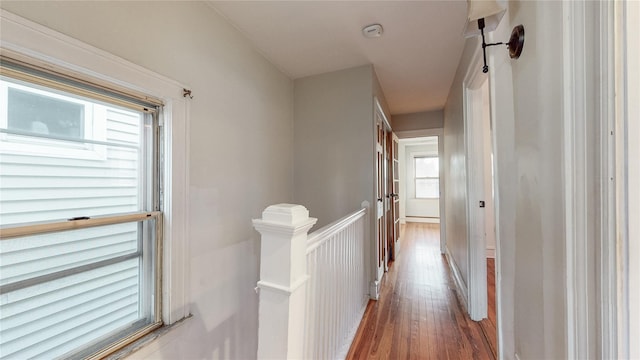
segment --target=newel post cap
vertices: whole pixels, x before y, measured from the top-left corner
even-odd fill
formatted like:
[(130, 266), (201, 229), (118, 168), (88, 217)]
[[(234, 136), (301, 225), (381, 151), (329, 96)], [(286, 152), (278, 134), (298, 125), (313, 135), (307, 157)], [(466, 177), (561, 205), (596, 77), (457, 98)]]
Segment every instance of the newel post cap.
[(294, 225), (309, 220), (309, 212), (303, 205), (289, 204), (283, 203), (269, 206), (262, 212), (262, 220), (266, 222)]

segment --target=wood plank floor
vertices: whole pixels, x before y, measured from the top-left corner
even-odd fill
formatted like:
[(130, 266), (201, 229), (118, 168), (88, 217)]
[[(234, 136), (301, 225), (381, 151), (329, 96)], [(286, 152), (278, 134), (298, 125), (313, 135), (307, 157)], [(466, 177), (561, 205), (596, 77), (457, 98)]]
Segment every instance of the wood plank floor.
[(494, 359), (490, 347), (483, 334), (479, 324), (470, 320), (459, 303), (454, 284), (446, 260), (439, 252), (439, 224), (408, 223), (404, 231), (401, 242), (401, 251), (397, 260), (390, 268), (381, 285), (381, 297), (379, 301), (370, 301), (353, 343), (346, 359), (452, 359)]
[(495, 259), (487, 258), (487, 280), (488, 302), (488, 318), (482, 320), (480, 323), (482, 330), (490, 345), (494, 357), (497, 357), (497, 331), (496, 322), (495, 279)]

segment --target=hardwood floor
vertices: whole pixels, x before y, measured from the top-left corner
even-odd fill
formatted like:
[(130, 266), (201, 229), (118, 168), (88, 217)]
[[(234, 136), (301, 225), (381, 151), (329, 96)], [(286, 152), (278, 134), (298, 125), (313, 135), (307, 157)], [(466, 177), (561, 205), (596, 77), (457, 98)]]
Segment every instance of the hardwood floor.
[(490, 345), (493, 354), (497, 359), (497, 336), (496, 317), (495, 286), (495, 259), (487, 258), (487, 280), (488, 302), (488, 318), (481, 321), (480, 323), (482, 330)]
[(412, 358), (441, 360), (476, 359), (495, 359), (479, 325), (468, 318), (460, 304), (446, 260), (439, 250), (439, 224), (408, 223), (402, 237), (401, 252), (382, 282), (380, 300), (369, 302), (362, 321), (346, 359), (412, 359)]

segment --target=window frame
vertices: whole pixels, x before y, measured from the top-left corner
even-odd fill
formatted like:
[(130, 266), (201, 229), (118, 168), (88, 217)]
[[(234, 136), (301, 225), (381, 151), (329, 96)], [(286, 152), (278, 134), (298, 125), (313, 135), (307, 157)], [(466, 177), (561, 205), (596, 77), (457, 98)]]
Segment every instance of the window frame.
[(413, 155), (413, 159), (414, 191), (414, 198), (421, 200), (437, 199), (441, 198), (439, 193), (437, 197), (418, 197), (418, 183), (417, 185), (418, 180), (438, 180), (438, 190), (439, 188), (439, 181), (440, 177), (438, 168), (438, 176), (432, 177), (427, 176), (425, 177), (421, 177), (417, 176), (417, 163), (418, 159), (427, 158), (433, 158), (438, 159), (438, 163), (440, 161), (439, 156), (435, 155)]
[[(159, 106), (151, 103), (144, 105), (131, 103), (128, 107), (143, 117), (151, 116), (148, 120), (140, 119), (139, 127), (143, 130), (150, 124), (151, 129), (147, 136), (140, 134), (139, 160), (136, 170), (139, 175), (138, 186), (138, 211), (127, 214), (108, 214), (64, 220), (49, 220), (37, 223), (12, 224), (1, 226), (1, 242), (35, 235), (66, 232), (116, 224), (137, 224), (138, 232), (137, 251), (101, 259), (63, 269), (10, 282), (1, 286), (3, 293), (10, 293), (40, 285), (48, 284), (77, 275), (135, 259), (138, 263), (138, 318), (133, 324), (119, 330), (112, 330), (106, 335), (96, 335), (92, 341), (79, 346), (69, 353), (61, 356), (93, 356), (110, 353), (110, 349), (122, 347), (162, 326), (161, 308), (162, 284), (160, 280), (162, 269), (162, 257), (158, 253), (162, 247), (161, 170), (159, 165), (162, 161), (161, 154), (162, 139), (160, 132)], [(111, 107), (103, 100), (108, 98), (103, 95), (100, 103), (91, 96), (91, 92), (84, 91), (73, 85), (67, 85), (70, 90), (55, 92), (44, 84), (49, 81), (54, 81), (39, 69), (32, 69), (25, 72), (13, 71), (14, 60), (2, 56), (3, 81), (0, 86), (4, 91), (16, 83), (19, 90), (73, 102), (92, 109), (94, 105), (107, 109)], [(82, 139), (59, 140), (24, 131), (13, 132), (7, 128), (7, 116), (2, 116), (5, 136), (0, 143), (4, 145), (7, 140), (20, 143), (21, 156), (42, 156), (32, 148), (48, 147), (50, 153), (62, 154), (68, 151), (68, 147), (92, 146), (85, 133)], [(8, 106), (7, 92), (2, 92), (2, 102)], [(88, 115), (92, 122), (93, 110), (81, 120), (86, 121)], [(132, 325), (144, 319), (146, 325)], [(16, 133), (21, 134), (15, 139), (10, 138)], [(114, 104), (113, 111), (121, 108)], [(106, 153), (106, 145), (97, 145), (104, 148)], [(31, 79), (22, 80), (23, 76)], [(104, 120), (106, 129), (106, 116)]]
[(3, 28), (0, 54), (41, 67), (55, 66), (78, 79), (89, 79), (99, 85), (103, 84), (143, 98), (153, 97), (162, 101), (165, 105), (162, 111), (163, 161), (161, 165), (163, 170), (163, 213), (161, 219), (163, 226), (162, 234), (163, 248), (158, 254), (163, 260), (162, 274), (158, 279), (162, 282), (161, 313), (163, 323), (168, 326), (190, 316), (188, 286), (189, 269), (187, 259), (189, 252), (188, 209), (187, 202), (189, 198), (188, 141), (189, 102), (183, 95), (183, 91), (187, 86), (158, 74), (99, 49), (4, 10), (0, 8), (0, 18)]

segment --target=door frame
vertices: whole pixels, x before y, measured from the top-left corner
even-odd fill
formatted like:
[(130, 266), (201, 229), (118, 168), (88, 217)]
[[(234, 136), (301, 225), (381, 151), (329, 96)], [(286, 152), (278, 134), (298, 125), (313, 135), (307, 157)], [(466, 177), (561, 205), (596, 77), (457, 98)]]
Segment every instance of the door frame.
[(640, 332), (638, 300), (640, 296), (638, 282), (640, 248), (638, 244), (640, 229), (636, 220), (640, 215), (640, 207), (637, 200), (640, 196), (637, 184), (640, 177), (640, 167), (637, 162), (640, 147), (632, 134), (640, 132), (640, 126), (637, 122), (640, 106), (630, 99), (637, 99), (640, 94), (640, 51), (638, 47), (640, 11), (640, 4), (624, 1), (599, 5), (600, 32), (610, 30), (607, 34), (617, 34), (613, 36), (601, 36), (601, 47), (608, 50), (600, 65), (601, 90), (601, 115), (603, 119), (600, 134), (601, 149), (608, 174), (601, 174), (602, 182), (608, 182), (608, 187), (602, 190), (602, 198), (607, 208), (603, 213), (603, 224), (607, 225), (601, 248), (603, 252), (600, 256), (601, 263), (599, 277), (602, 285), (600, 321), (603, 325), (600, 339), (602, 352), (597, 354), (601, 358), (636, 358), (640, 352), (640, 347), (635, 340)]
[(399, 173), (400, 165), (399, 151), (400, 145), (398, 136), (392, 131), (391, 134), (391, 152), (390, 171), (391, 177), (390, 182), (392, 185), (391, 190), (390, 203), (392, 214), (393, 257), (394, 261), (396, 260), (400, 249), (400, 197), (399, 195), (400, 179)]
[[(370, 285), (370, 298), (376, 300), (379, 298), (379, 290), (380, 282), (387, 269), (388, 261), (388, 255), (386, 251), (387, 239), (387, 215), (386, 182), (384, 178), (380, 180), (380, 167), (378, 159), (378, 153), (382, 150), (382, 162), (386, 161), (386, 153), (387, 132), (391, 133), (391, 127), (378, 98), (374, 96), (373, 120), (374, 171), (373, 203), (377, 205), (372, 207), (374, 225), (373, 240), (374, 250), (372, 253), (373, 265), (375, 276)], [(378, 186), (381, 181), (383, 187), (382, 202), (382, 226), (379, 225), (379, 219), (378, 215), (380, 211), (378, 197)], [(378, 124), (379, 120), (381, 121), (385, 134), (381, 149), (379, 148), (378, 137)], [(380, 251), (379, 241), (380, 231), (384, 235), (382, 261), (382, 265), (379, 267)]]
[[(439, 207), (440, 217), (439, 221), (440, 231), (440, 250), (442, 255), (446, 254), (446, 217), (444, 196), (446, 189), (446, 184), (444, 180), (445, 171), (444, 162), (444, 128), (438, 128), (434, 129), (429, 129), (413, 130), (399, 131), (395, 133), (401, 141), (414, 138), (431, 137), (438, 137), (439, 173), (439, 186), (440, 192)], [(405, 193), (401, 195), (401, 206), (406, 206), (406, 189)]]
[[(472, 320), (479, 321), (487, 317), (488, 308), (487, 289), (487, 273), (486, 260), (485, 217), (483, 211), (478, 211), (479, 201), (484, 199), (485, 178), (484, 173), (484, 152), (483, 117), (482, 86), (486, 83), (489, 88), (490, 97), (490, 79), (482, 70), (482, 55), (481, 48), (477, 47), (471, 61), (463, 82), (463, 103), (467, 181), (466, 193), (467, 203), (466, 211), (467, 217), (467, 263), (468, 267), (467, 296), (467, 310)], [(498, 262), (499, 244), (496, 240), (496, 262)], [(495, 202), (499, 201), (496, 194)], [(493, 147), (494, 141), (490, 141), (491, 145)], [(494, 205), (494, 219), (496, 218)]]

